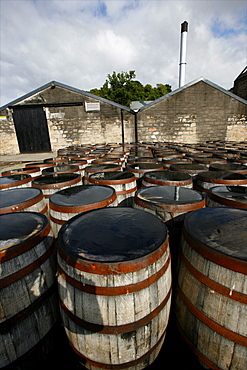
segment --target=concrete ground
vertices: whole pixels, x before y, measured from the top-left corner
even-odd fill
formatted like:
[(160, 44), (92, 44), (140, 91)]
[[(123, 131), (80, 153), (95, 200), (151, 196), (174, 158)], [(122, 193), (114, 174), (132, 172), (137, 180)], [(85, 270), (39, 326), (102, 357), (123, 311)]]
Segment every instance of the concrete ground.
[(7, 155), (1, 155), (0, 158), (0, 171), (2, 172), (9, 169), (12, 169), (25, 167), (25, 163), (32, 162), (39, 162), (52, 157), (56, 157), (56, 152), (47, 152), (45, 153), (35, 153), (27, 154)]

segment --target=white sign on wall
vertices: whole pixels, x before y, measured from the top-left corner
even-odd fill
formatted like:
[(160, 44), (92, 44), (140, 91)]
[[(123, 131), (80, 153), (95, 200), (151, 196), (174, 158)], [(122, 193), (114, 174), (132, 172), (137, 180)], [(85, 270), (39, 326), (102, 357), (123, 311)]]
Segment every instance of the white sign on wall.
[(95, 111), (100, 111), (100, 102), (85, 102), (85, 108), (86, 112)]

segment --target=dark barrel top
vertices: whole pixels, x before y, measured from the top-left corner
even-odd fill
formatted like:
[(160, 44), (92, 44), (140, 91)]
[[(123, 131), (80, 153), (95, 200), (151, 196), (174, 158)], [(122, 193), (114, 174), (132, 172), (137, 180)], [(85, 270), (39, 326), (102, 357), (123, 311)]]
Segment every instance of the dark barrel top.
[(192, 182), (192, 179), (190, 175), (182, 172), (175, 171), (171, 171), (167, 170), (168, 171), (157, 171), (149, 172), (144, 175), (144, 179), (157, 180), (161, 182), (164, 181), (182, 181), (191, 180)]
[(80, 186), (75, 186), (61, 190), (50, 196), (50, 202), (60, 206), (74, 207), (72, 206), (80, 206), (97, 203), (104, 200), (108, 199), (114, 195), (115, 191), (112, 187), (105, 185), (78, 185)]
[(4, 195), (4, 197), (1, 193), (0, 198), (0, 208), (9, 207), (13, 205), (16, 205), (30, 200), (35, 198), (41, 194), (42, 196), (42, 191), (37, 188), (27, 187), (25, 188), (17, 188), (5, 190)]
[(35, 185), (42, 186), (56, 184), (67, 182), (69, 182), (73, 180), (76, 180), (81, 175), (74, 173), (57, 173), (59, 174), (48, 175), (37, 178), (32, 181), (33, 186), (35, 187)]
[(198, 191), (183, 187), (169, 186), (162, 185), (160, 186), (154, 186), (138, 189), (135, 197), (147, 202), (157, 203), (160, 205), (168, 205), (166, 204), (176, 205), (191, 204), (200, 202), (204, 200), (203, 195)]
[(58, 245), (66, 254), (76, 259), (98, 262), (109, 262), (114, 263), (135, 260), (147, 255), (155, 251), (166, 241), (167, 235), (167, 229), (164, 223), (157, 217), (144, 211), (130, 208), (112, 207), (107, 208), (103, 208), (87, 212), (79, 215), (69, 220), (60, 230), (58, 237)]
[[(5, 251), (7, 249), (12, 249), (24, 243), (27, 244), (32, 238), (32, 240), (40, 235), (48, 225), (48, 219), (42, 214), (37, 213), (33, 212), (14, 212), (0, 215), (0, 253)], [(3, 255), (3, 261), (5, 256)]]
[[(239, 260), (247, 262), (247, 211), (241, 209), (228, 207), (224, 208), (214, 207), (216, 208), (206, 208), (195, 211), (185, 216), (184, 228), (183, 232), (186, 240), (188, 240), (188, 235), (193, 238), (192, 242), (190, 238), (189, 244), (201, 254), (205, 254), (206, 257), (220, 264), (224, 264), (225, 261), (222, 256), (223, 255)], [(215, 253), (220, 254), (220, 258), (215, 257)], [(235, 268), (234, 263), (231, 263), (232, 269)], [(245, 274), (246, 272), (247, 264), (245, 267)]]
[(227, 186), (217, 186), (210, 189), (208, 195), (210, 198), (216, 201), (219, 200), (225, 201), (226, 200), (231, 201), (233, 206), (235, 202), (241, 209), (241, 205), (242, 206), (247, 208), (247, 187), (243, 186), (233, 186), (229, 185)]
[(109, 180), (118, 182), (120, 180), (131, 179), (135, 179), (135, 177), (133, 174), (133, 173), (125, 171), (111, 171), (107, 172), (100, 172), (94, 173), (89, 176), (89, 179), (104, 181), (103, 180), (109, 181)]
[(21, 175), (16, 174), (15, 175), (11, 175), (0, 177), (0, 185), (11, 183), (17, 182), (25, 180), (29, 178), (31, 179), (31, 176), (26, 174), (19, 174)]

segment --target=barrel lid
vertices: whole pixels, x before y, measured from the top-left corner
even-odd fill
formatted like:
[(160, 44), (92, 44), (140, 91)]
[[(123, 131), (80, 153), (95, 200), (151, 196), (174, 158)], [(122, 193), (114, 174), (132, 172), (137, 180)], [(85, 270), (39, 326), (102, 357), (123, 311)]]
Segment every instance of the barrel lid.
[(192, 179), (190, 175), (183, 172), (176, 171), (172, 171), (166, 170), (168, 171), (157, 171), (149, 172), (144, 175), (144, 178), (153, 179), (153, 180), (174, 181), (180, 181), (191, 180), (192, 182)]
[(14, 174), (16, 175), (11, 175), (0, 177), (0, 185), (11, 183), (12, 183), (25, 180), (29, 178), (31, 178), (31, 176), (26, 174)]
[(72, 257), (77, 260), (78, 259), (103, 263), (107, 262), (114, 263), (135, 260), (143, 257), (155, 251), (166, 241), (167, 235), (167, 229), (164, 223), (157, 217), (144, 211), (130, 208), (112, 207), (94, 210), (81, 214), (71, 219), (60, 229), (58, 237), (58, 244), (67, 255)]
[[(198, 253), (203, 255), (214, 262), (224, 266), (229, 265), (231, 269), (236, 270), (238, 265), (234, 266), (235, 262), (228, 263), (229, 259), (224, 259), (223, 255), (228, 257), (247, 262), (247, 246), (246, 242), (247, 238), (247, 210), (229, 207), (221, 208), (214, 207), (212, 208), (206, 208), (195, 211), (186, 215), (184, 225), (184, 234), (185, 238), (189, 243)], [(245, 265), (245, 274), (246, 272), (246, 263)]]
[(247, 175), (234, 172), (218, 171), (207, 171), (203, 172), (200, 172), (198, 175), (198, 179), (214, 179), (231, 180), (247, 180)]
[(48, 219), (43, 214), (32, 212), (13, 212), (0, 215), (0, 253), (4, 252), (5, 250), (19, 245), (25, 242), (38, 236), (48, 225)]
[(242, 205), (247, 208), (247, 187), (243, 186), (234, 186), (228, 185), (230, 186), (226, 186), (222, 185), (224, 186), (217, 186), (209, 189), (209, 193), (208, 196), (212, 199), (216, 200), (218, 199), (231, 201), (232, 203), (236, 203), (240, 206)]
[(60, 206), (72, 207), (77, 206), (82, 206), (97, 203), (108, 199), (114, 195), (115, 189), (110, 186), (104, 185), (78, 185), (80, 186), (75, 186), (61, 190), (50, 196), (50, 202)]
[(169, 186), (162, 185), (160, 186), (152, 186), (144, 188), (137, 190), (136, 194), (136, 198), (139, 198), (144, 201), (149, 202), (160, 205), (160, 206), (164, 205), (179, 205), (192, 204), (200, 202), (204, 200), (203, 195), (198, 191), (183, 187)]
[(89, 178), (95, 179), (106, 180), (122, 180), (132, 178), (134, 177), (133, 173), (125, 171), (110, 171), (108, 172), (97, 172), (90, 175)]
[(51, 167), (45, 169), (44, 171), (48, 173), (59, 173), (78, 169), (78, 166), (71, 164), (72, 165), (68, 164), (61, 164), (63, 165), (59, 165)]
[(44, 185), (48, 185), (66, 182), (77, 179), (81, 175), (74, 173), (58, 173), (60, 174), (55, 174), (43, 176), (35, 179), (31, 182), (35, 185), (40, 185), (38, 186)]
[(150, 162), (135, 162), (137, 163), (127, 164), (126, 168), (137, 169), (145, 170), (146, 169), (157, 169), (163, 167), (161, 164)]
[(0, 208), (9, 207), (13, 205), (16, 205), (21, 203), (26, 202), (42, 194), (42, 191), (37, 188), (27, 187), (25, 188), (17, 188), (5, 190), (4, 195), (5, 196), (0, 196)]

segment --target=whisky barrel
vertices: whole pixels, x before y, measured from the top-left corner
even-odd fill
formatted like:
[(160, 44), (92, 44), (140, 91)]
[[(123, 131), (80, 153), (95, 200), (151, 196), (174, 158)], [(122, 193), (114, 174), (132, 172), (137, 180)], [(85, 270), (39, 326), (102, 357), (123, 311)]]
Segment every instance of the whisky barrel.
[(153, 171), (162, 171), (163, 169), (163, 168), (162, 164), (158, 163), (153, 163), (151, 162), (147, 163), (143, 163), (135, 162), (137, 163), (128, 164), (127, 162), (126, 167), (126, 171), (131, 172), (135, 175), (137, 179), (142, 178), (145, 173)]
[(247, 209), (247, 187), (243, 186), (215, 186), (217, 187), (210, 188), (208, 193), (207, 202), (207, 206), (210, 207), (235, 207), (245, 209)]
[(200, 360), (204, 367), (213, 369), (232, 370), (245, 369), (247, 364), (247, 273), (247, 247), (246, 243), (247, 235), (247, 215), (246, 210), (228, 207), (230, 208), (205, 208), (186, 215), (184, 225), (178, 268), (175, 309), (178, 326), (184, 338)]
[(89, 182), (89, 178), (91, 174), (99, 172), (106, 172), (117, 171), (121, 171), (122, 169), (122, 165), (116, 164), (94, 164), (92, 163), (91, 165), (86, 167), (85, 169), (84, 178), (84, 184), (88, 184)]
[(247, 175), (243, 174), (221, 171), (205, 171), (207, 172), (202, 172), (197, 175), (196, 181), (194, 185), (194, 188), (200, 191), (207, 193), (211, 187), (218, 186), (228, 185), (231, 186), (238, 185), (243, 186), (247, 186)]
[(48, 163), (44, 161), (42, 162), (38, 162), (28, 163), (24, 166), (27, 168), (32, 167), (39, 167), (41, 171), (44, 169), (49, 168), (47, 167), (51, 167), (54, 166), (50, 163)]
[(118, 204), (125, 200), (129, 198), (133, 198), (137, 189), (136, 181), (136, 177), (132, 173), (125, 171), (126, 172), (120, 171), (112, 171), (108, 172), (101, 172), (89, 175), (89, 184), (99, 184), (112, 186), (116, 192)]
[(38, 177), (42, 175), (41, 171), (39, 167), (27, 167), (29, 168), (23, 167), (25, 168), (21, 168), (13, 169), (2, 172), (2, 176), (6, 176), (20, 174), (27, 174), (34, 178)]
[(214, 163), (216, 164), (211, 164), (209, 170), (216, 171), (223, 171), (236, 173), (247, 174), (247, 166), (245, 165), (234, 163)]
[(42, 175), (49, 175), (63, 173), (78, 173), (79, 171), (79, 167), (78, 165), (68, 164), (62, 164), (55, 166), (46, 168), (42, 170)]
[[(1, 368), (8, 368), (19, 369), (19, 365), (25, 360), (28, 364), (27, 358), (32, 357), (36, 351), (41, 351), (43, 358), (49, 355), (43, 352), (43, 345), (48, 341), (56, 323), (58, 315), (58, 309), (56, 279), (56, 253), (54, 239), (50, 233), (50, 226), (46, 216), (33, 212), (14, 212), (0, 215), (0, 265), (1, 271), (0, 286), (1, 290), (0, 347)], [(37, 364), (37, 359), (35, 364), (28, 369), (35, 368)], [(41, 354), (35, 353), (38, 358)], [(42, 342), (42, 347), (37, 346)]]
[(24, 174), (18, 174), (20, 175), (14, 174), (16, 175), (11, 175), (0, 177), (0, 191), (4, 191), (9, 189), (25, 187), (30, 187), (31, 185), (32, 178), (30, 175)]
[(142, 181), (142, 187), (155, 186), (159, 185), (174, 186), (181, 186), (191, 188), (193, 187), (192, 177), (188, 174), (186, 174), (182, 172), (179, 172), (166, 170), (164, 171), (159, 171), (149, 172), (145, 174), (144, 175)]
[(32, 187), (35, 187), (41, 189), (43, 193), (48, 205), (49, 205), (49, 197), (56, 192), (63, 189), (82, 184), (82, 180), (80, 175), (75, 173), (62, 173), (58, 174), (55, 174), (51, 175), (43, 176), (32, 181)]
[(148, 213), (130, 208), (111, 207), (91, 211), (77, 216), (70, 220), (61, 228), (58, 238), (58, 282), (61, 312), (63, 324), (70, 343), (85, 367), (92, 369), (142, 369), (152, 363), (157, 356), (164, 341), (169, 316), (171, 299), (171, 280), (170, 257), (168, 242), (167, 229), (164, 223), (156, 217)]
[(207, 170), (207, 166), (206, 165), (193, 163), (192, 164), (186, 163), (180, 163), (178, 164), (174, 164), (170, 166), (170, 170), (174, 171), (178, 171), (186, 173), (190, 175), (194, 178), (196, 178), (199, 173)]
[(186, 157), (178, 157), (180, 158), (164, 159), (162, 160), (162, 164), (164, 169), (167, 170), (169, 170), (171, 165), (174, 164), (184, 164), (182, 163), (192, 164), (193, 162), (194, 161), (190, 158)]
[(116, 194), (115, 189), (109, 186), (105, 185), (94, 185), (82, 185), (76, 186), (61, 190), (52, 195), (49, 199), (50, 223), (55, 237), (57, 237), (59, 231), (62, 225), (71, 218), (79, 213), (82, 213), (94, 209), (117, 205), (117, 198)]
[(25, 188), (18, 188), (6, 190), (3, 196), (0, 197), (0, 214), (3, 214), (11, 212), (24, 211), (38, 212), (43, 214), (48, 215), (48, 208), (41, 189), (29, 187)]

